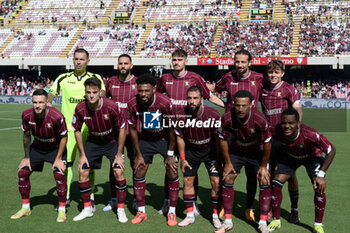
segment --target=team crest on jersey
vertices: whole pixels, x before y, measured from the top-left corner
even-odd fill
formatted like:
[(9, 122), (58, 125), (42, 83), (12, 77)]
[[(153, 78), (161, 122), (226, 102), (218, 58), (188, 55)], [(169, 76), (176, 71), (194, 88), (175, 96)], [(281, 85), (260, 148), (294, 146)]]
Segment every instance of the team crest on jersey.
[(251, 85), (254, 86), (255, 86), (255, 81), (251, 81)]
[(281, 92), (277, 92), (277, 97), (282, 97), (282, 93)]
[(185, 81), (185, 86), (189, 86), (189, 82), (187, 81)]
[(108, 114), (104, 114), (103, 117), (105, 120), (108, 120), (109, 118)]
[(131, 88), (134, 89), (136, 88), (136, 85), (131, 85)]
[(47, 128), (52, 128), (52, 124), (50, 123), (48, 123), (46, 124)]
[(255, 129), (253, 128), (248, 129), (250, 130), (250, 133), (255, 133)]

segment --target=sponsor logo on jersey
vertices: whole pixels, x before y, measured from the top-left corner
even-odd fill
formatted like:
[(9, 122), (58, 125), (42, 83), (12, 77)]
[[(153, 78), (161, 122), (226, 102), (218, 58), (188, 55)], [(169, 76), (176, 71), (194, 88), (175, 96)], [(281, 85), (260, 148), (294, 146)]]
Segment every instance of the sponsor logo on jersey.
[(238, 85), (238, 83), (232, 82), (230, 82), (230, 85)]
[(112, 88), (120, 88), (120, 86), (118, 86), (112, 85)]
[(96, 136), (104, 136), (110, 134), (112, 132), (112, 128), (109, 129), (109, 130), (101, 132), (89, 131), (90, 134)]
[(72, 81), (67, 81), (68, 84), (73, 84), (73, 85), (77, 83)]
[(85, 115), (84, 120), (89, 120), (93, 118), (91, 117), (86, 117)]
[(33, 122), (29, 121), (28, 124), (31, 125), (36, 125), (36, 122)]
[(166, 82), (166, 84), (171, 84), (172, 86), (173, 82)]
[(84, 100), (85, 99), (77, 99), (73, 97), (71, 97), (68, 99), (69, 103), (75, 104), (73, 103), (78, 103)]
[(272, 115), (281, 114), (282, 112), (282, 108), (277, 108), (275, 109), (265, 110), (265, 115)]

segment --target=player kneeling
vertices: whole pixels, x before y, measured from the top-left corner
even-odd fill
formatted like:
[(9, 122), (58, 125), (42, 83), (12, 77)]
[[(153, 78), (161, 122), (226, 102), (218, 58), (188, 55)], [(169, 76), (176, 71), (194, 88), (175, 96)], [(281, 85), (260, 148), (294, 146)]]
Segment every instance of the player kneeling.
[[(31, 187), (29, 177), (33, 171), (37, 171), (41, 172), (43, 168), (44, 162), (48, 162), (52, 164), (53, 173), (55, 178), (59, 204), (57, 222), (66, 222), (66, 213), (65, 209), (66, 201), (67, 184), (64, 176), (64, 172), (66, 168), (65, 161), (66, 154), (65, 149), (67, 141), (67, 132), (65, 120), (63, 116), (59, 111), (52, 107), (47, 107), (48, 99), (48, 95), (46, 91), (42, 89), (39, 89), (33, 92), (33, 108), (25, 110), (22, 114), (22, 119), (23, 141), (25, 156), (18, 167), (19, 189), (22, 199), (22, 209), (15, 214), (11, 216), (11, 219), (18, 219), (22, 217), (31, 215), (29, 199), (30, 187)], [(31, 145), (31, 132), (34, 137), (33, 143)]]
[[(320, 134), (312, 128), (300, 123), (298, 113), (294, 108), (284, 110), (281, 117), (281, 124), (276, 126), (276, 139), (282, 143), (284, 152), (280, 157), (275, 172), (275, 176), (272, 182), (272, 207), (274, 219), (268, 226), (270, 232), (281, 227), (280, 216), (280, 208), (282, 200), (282, 191), (283, 185), (295, 172), (301, 165), (305, 166), (309, 177), (312, 181), (315, 193), (314, 201), (315, 207), (315, 215), (314, 232), (319, 233), (324, 233), (322, 222), (324, 214), (326, 201), (325, 189), (326, 187), (325, 174), (335, 155), (335, 148), (324, 135)], [(323, 159), (322, 152), (326, 153), (326, 157)]]
[[(79, 187), (82, 199), (84, 203), (84, 208), (80, 214), (73, 218), (74, 221), (79, 221), (85, 218), (93, 216), (90, 197), (91, 191), (91, 187), (89, 177), (90, 169), (100, 169), (103, 155), (105, 155), (110, 161), (116, 181), (116, 194), (118, 201), (118, 208), (117, 212), (119, 221), (124, 224), (128, 220), (125, 214), (124, 205), (126, 197), (126, 180), (124, 174), (124, 160), (123, 149), (126, 135), (125, 128), (125, 124), (126, 120), (124, 114), (120, 113), (118, 106), (114, 101), (101, 96), (101, 81), (97, 78), (90, 78), (84, 82), (85, 90), (85, 100), (79, 103), (76, 108), (74, 113), (72, 126), (74, 130), (77, 143), (80, 154), (79, 165)], [(87, 125), (89, 132), (86, 144), (83, 146), (81, 130), (83, 123)]]

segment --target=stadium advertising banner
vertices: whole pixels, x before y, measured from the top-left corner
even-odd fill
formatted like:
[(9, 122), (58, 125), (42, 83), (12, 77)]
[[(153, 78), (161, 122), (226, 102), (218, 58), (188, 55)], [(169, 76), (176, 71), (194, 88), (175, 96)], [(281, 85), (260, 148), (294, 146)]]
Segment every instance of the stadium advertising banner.
[[(252, 61), (252, 65), (266, 65), (272, 60), (277, 59), (281, 59), (284, 63), (286, 65), (307, 65), (307, 57), (253, 57)], [(234, 58), (224, 57), (209, 58), (205, 58), (201, 57), (203, 58), (197, 58), (197, 65), (206, 65), (204, 66), (213, 65), (234, 65)]]
[[(32, 104), (32, 96), (0, 96), (0, 104)], [(61, 105), (61, 96), (57, 96), (53, 101), (52, 104), (55, 105)]]

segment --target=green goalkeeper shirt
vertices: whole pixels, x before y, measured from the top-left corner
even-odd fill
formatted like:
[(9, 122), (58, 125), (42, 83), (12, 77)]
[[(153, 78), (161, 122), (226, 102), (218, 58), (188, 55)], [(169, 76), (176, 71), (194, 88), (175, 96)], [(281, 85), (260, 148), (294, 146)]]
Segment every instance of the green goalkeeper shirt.
[(88, 72), (83, 76), (78, 76), (73, 72), (70, 72), (59, 75), (51, 87), (49, 91), (51, 93), (56, 97), (62, 91), (62, 102), (61, 111), (65, 118), (68, 131), (72, 131), (71, 125), (74, 112), (77, 105), (80, 101), (84, 100), (85, 91), (84, 82), (88, 79), (94, 77), (101, 79), (101, 89), (105, 91), (105, 86), (103, 81), (100, 75)]

